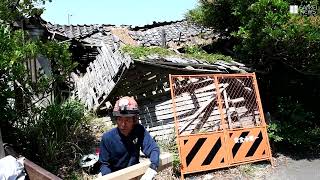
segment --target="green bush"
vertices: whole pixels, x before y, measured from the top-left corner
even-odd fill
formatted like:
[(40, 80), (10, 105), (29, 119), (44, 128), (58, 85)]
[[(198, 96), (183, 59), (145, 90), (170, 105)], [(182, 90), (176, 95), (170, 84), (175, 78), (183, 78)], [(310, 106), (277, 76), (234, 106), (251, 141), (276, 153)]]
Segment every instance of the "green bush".
[(42, 166), (55, 172), (59, 166), (69, 164), (68, 159), (72, 159), (78, 156), (83, 153), (82, 148), (78, 146), (78, 135), (82, 133), (83, 127), (89, 123), (89, 119), (87, 117), (84, 113), (85, 112), (84, 105), (78, 101), (74, 100), (69, 100), (61, 104), (54, 103), (42, 109), (32, 125), (30, 123), (25, 133), (26, 137), (30, 141), (32, 142), (33, 147), (28, 147), (33, 153), (42, 158), (39, 160)]
[(268, 129), (269, 134), (270, 138), (276, 142), (282, 142), (290, 144), (294, 146), (303, 148), (311, 150), (317, 150), (320, 146), (319, 141), (320, 143), (320, 124), (317, 117), (318, 117), (314, 112), (310, 112), (306, 110), (302, 104), (289, 97), (281, 97), (278, 102), (277, 113), (273, 118)]
[(275, 62), (281, 61), (302, 71), (306, 71), (320, 73), (319, 63), (320, 55), (320, 34), (319, 15), (309, 17), (300, 15), (293, 15), (289, 13), (289, 5), (305, 3), (319, 6), (319, 1), (313, 1), (309, 2), (305, 1), (275, 0), (221, 0), (210, 2), (201, 0), (199, 6), (195, 9), (190, 11), (187, 15), (188, 19), (201, 24), (211, 26), (223, 33), (225, 28), (230, 30), (228, 34), (237, 39), (238, 44), (234, 47), (239, 59), (245, 63), (254, 65), (254, 67), (266, 71), (271, 70)]

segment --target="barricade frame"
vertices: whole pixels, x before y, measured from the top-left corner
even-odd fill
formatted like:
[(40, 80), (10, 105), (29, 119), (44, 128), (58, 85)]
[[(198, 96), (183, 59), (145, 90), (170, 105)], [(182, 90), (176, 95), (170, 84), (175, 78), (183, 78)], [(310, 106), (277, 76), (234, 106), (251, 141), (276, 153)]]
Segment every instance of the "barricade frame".
[[(172, 111), (174, 116), (175, 126), (179, 156), (181, 163), (181, 178), (184, 179), (184, 175), (192, 173), (216, 169), (265, 160), (269, 160), (273, 166), (271, 150), (267, 131), (267, 127), (264, 116), (256, 77), (255, 73), (245, 73), (241, 74), (213, 74), (191, 75), (169, 75), (172, 103)], [(179, 121), (184, 118), (179, 118), (177, 110), (177, 100), (178, 90), (176, 82), (178, 78), (187, 80), (196, 79), (207, 78), (212, 81), (212, 88), (213, 96), (212, 101), (204, 105), (211, 104), (213, 108), (218, 108), (220, 116), (220, 128), (215, 131), (207, 133), (181, 134), (180, 123)], [(235, 82), (239, 81), (240, 83), (250, 85), (251, 89), (254, 93), (254, 98), (252, 92), (245, 98), (250, 99), (251, 106), (253, 112), (251, 117), (256, 121), (255, 127), (239, 127), (233, 128), (230, 123), (231, 119), (228, 110), (230, 109), (227, 104), (227, 100), (229, 101), (225, 93), (228, 87), (232, 89), (232, 83), (227, 83), (223, 84), (224, 81), (229, 82)], [(210, 148), (203, 147), (203, 145), (209, 146), (210, 142), (215, 143), (215, 145)], [(223, 159), (219, 163), (219, 156), (221, 159), (221, 150), (224, 150)], [(232, 136), (233, 133), (241, 133), (239, 137)], [(235, 142), (236, 138), (240, 139), (241, 143)], [(200, 119), (206, 117), (200, 117), (199, 114), (196, 118)], [(241, 156), (236, 153), (242, 154), (240, 159), (235, 157)], [(221, 142), (221, 147), (219, 145), (218, 138)], [(242, 137), (241, 135), (246, 135), (246, 137)], [(199, 105), (198, 109), (202, 110)], [(257, 119), (257, 111), (259, 116)], [(243, 79), (247, 81), (240, 81)], [(195, 87), (191, 89), (194, 91)], [(216, 88), (216, 95), (214, 93)], [(206, 112), (199, 112), (204, 114)]]

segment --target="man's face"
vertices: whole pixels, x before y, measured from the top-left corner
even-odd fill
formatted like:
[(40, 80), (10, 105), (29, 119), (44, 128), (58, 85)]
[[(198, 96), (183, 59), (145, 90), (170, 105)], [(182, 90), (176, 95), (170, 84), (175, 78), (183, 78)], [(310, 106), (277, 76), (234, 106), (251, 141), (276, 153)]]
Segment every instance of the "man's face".
[(118, 128), (120, 131), (124, 136), (128, 136), (130, 132), (131, 132), (133, 128), (135, 123), (134, 122), (134, 118), (136, 117), (117, 117), (117, 122), (116, 120)]

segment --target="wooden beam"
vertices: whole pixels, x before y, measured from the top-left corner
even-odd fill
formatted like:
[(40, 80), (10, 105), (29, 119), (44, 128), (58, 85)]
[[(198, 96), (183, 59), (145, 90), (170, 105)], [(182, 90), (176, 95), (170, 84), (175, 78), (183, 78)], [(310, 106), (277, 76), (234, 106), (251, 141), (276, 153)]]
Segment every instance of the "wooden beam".
[[(149, 159), (147, 159), (137, 164), (123, 169), (98, 178), (96, 179), (99, 180), (124, 180), (133, 179), (137, 177), (139, 177), (143, 175), (150, 165), (151, 163)], [(173, 155), (169, 153), (165, 153), (160, 155), (160, 161), (159, 170), (161, 170), (169, 166), (171, 166), (173, 159)]]
[(27, 159), (25, 159), (24, 162), (24, 166), (28, 175), (31, 180), (60, 180), (62, 179), (58, 177), (44, 169), (31, 161)]

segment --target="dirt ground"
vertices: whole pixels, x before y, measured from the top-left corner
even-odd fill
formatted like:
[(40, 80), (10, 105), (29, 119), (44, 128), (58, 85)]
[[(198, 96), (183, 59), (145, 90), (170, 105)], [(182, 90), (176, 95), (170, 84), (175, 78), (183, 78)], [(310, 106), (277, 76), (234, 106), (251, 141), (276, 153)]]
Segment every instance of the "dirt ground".
[[(283, 155), (284, 154), (280, 154), (276, 156), (278, 157), (273, 157), (274, 164), (273, 168), (270, 163), (266, 161), (264, 162), (255, 163), (237, 166), (234, 167), (215, 170), (202, 173), (187, 175), (185, 177), (186, 180), (217, 180), (215, 179), (224, 180), (282, 180), (320, 180), (320, 158), (302, 158), (298, 159)], [(180, 178), (173, 175), (172, 169), (168, 168), (157, 175), (156, 180), (167, 180), (171, 179), (177, 180)]]

